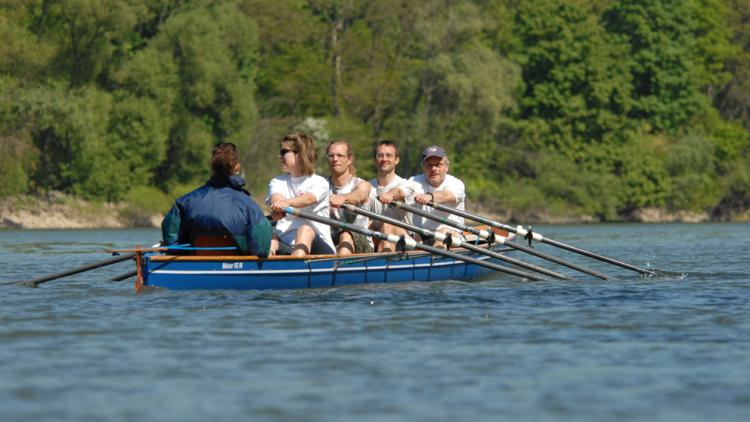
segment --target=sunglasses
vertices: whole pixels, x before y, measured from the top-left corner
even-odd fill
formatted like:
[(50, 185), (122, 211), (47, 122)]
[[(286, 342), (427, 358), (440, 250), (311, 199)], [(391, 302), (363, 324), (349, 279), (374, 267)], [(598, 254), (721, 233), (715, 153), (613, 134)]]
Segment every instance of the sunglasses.
[(283, 148), (279, 150), (279, 156), (283, 156), (290, 152), (296, 153), (298, 151), (296, 151), (289, 149), (288, 149)]

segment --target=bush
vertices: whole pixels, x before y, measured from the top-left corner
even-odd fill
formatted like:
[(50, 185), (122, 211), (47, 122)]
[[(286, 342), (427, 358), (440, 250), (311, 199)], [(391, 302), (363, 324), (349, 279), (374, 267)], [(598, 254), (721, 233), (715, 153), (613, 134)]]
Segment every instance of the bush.
[(128, 207), (145, 211), (151, 213), (166, 213), (171, 206), (172, 201), (168, 195), (162, 191), (154, 187), (144, 186), (135, 186), (126, 193), (124, 200)]

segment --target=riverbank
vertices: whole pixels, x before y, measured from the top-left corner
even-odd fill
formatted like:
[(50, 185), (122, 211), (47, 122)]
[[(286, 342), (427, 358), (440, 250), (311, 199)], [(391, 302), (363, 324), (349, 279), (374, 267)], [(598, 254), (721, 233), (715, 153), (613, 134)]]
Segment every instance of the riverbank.
[(91, 202), (83, 199), (57, 192), (53, 192), (38, 196), (23, 195), (4, 199), (0, 203), (0, 228), (11, 229), (100, 229), (146, 227), (158, 227), (162, 218), (161, 214), (144, 211), (125, 203), (113, 203)]
[[(54, 192), (38, 196), (23, 195), (5, 199), (0, 201), (0, 229), (95, 229), (149, 227), (159, 227), (163, 214), (148, 211), (126, 203), (109, 203), (93, 202), (58, 192)], [(647, 223), (696, 223), (714, 221), (722, 221), (745, 222), (750, 221), (750, 209), (719, 219), (714, 218), (707, 212), (671, 211), (660, 208), (643, 208), (636, 211), (618, 222)], [(597, 223), (601, 221), (591, 216), (578, 216), (574, 217), (552, 215), (542, 212), (515, 212), (487, 209), (472, 209), (477, 213), (498, 221), (509, 222), (517, 221), (526, 224), (556, 224)]]

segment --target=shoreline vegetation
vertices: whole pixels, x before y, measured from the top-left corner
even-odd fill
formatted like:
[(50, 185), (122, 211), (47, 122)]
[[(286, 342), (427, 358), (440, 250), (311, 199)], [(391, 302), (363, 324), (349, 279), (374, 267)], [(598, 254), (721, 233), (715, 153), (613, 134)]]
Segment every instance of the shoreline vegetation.
[[(44, 195), (20, 195), (0, 200), (0, 229), (117, 229), (147, 227), (158, 228), (163, 217), (162, 213), (147, 209), (143, 206), (124, 202), (113, 203), (90, 201), (60, 192), (51, 192)], [(713, 217), (710, 212), (672, 211), (661, 208), (642, 208), (622, 218), (604, 221), (587, 215), (569, 216), (553, 214), (543, 211), (531, 211), (513, 212), (506, 210), (481, 207), (470, 208), (475, 212), (501, 222), (512, 224), (590, 224), (616, 222), (637, 223), (691, 223), (714, 222), (750, 222), (750, 209), (717, 218)]]
[[(29, 201), (28, 212), (3, 218), (14, 225), (94, 225), (152, 225), (151, 219), (167, 210), (173, 199), (203, 183), (212, 146), (220, 142), (236, 143), (250, 192), (263, 192), (271, 175), (279, 173), (277, 141), (293, 131), (314, 135), (321, 159), (330, 140), (343, 139), (350, 141), (359, 177), (367, 180), (375, 175), (371, 146), (386, 138), (399, 144), (399, 175), (422, 173), (419, 151), (436, 144), (448, 151), (451, 173), (462, 178), (474, 210), (498, 214), (500, 220), (521, 222), (724, 221), (746, 219), (750, 203), (750, 17), (750, 1), (609, 0), (605, 1), (416, 0), (335, 2), (276, 0), (218, 0), (207, 2), (38, 2), (7, 2), (0, 10), (0, 200), (11, 197), (12, 210)], [(46, 192), (61, 192), (72, 196), (39, 201)], [(83, 221), (67, 221), (78, 211)]]

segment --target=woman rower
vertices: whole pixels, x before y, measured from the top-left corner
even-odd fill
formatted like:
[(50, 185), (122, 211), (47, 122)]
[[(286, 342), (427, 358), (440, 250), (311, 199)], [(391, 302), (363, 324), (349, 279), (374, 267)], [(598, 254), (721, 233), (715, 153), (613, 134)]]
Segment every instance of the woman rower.
[(292, 133), (279, 140), (279, 157), (283, 174), (272, 179), (269, 184), (265, 203), (271, 207), (273, 219), (277, 220), (271, 244), (271, 254), (290, 254), (294, 256), (303, 256), (313, 254), (335, 254), (335, 249), (328, 225), (284, 214), (283, 210), (289, 206), (324, 217), (329, 218), (329, 182), (315, 173), (315, 165), (317, 158), (315, 140), (311, 135), (303, 133)]

